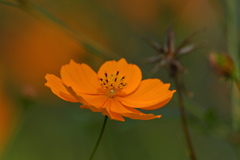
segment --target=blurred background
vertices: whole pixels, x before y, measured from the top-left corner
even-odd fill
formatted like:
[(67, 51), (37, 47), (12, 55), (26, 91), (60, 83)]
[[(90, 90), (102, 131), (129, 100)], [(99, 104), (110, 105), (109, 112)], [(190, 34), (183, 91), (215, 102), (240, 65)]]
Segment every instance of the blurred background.
[[(175, 33), (175, 45), (177, 46), (187, 37), (199, 29), (205, 28), (193, 37), (192, 43), (203, 43), (203, 46), (190, 54), (181, 58), (182, 65), (188, 69), (188, 73), (183, 75), (183, 81), (187, 89), (193, 93), (192, 97), (184, 96), (189, 129), (196, 156), (200, 159), (211, 160), (215, 159), (222, 160), (239, 160), (239, 147), (240, 137), (238, 127), (233, 128), (232, 121), (232, 93), (231, 84), (213, 73), (207, 60), (210, 52), (229, 52), (228, 44), (239, 43), (229, 37), (228, 27), (233, 24), (234, 18), (229, 18), (229, 14), (240, 15), (230, 8), (239, 5), (237, 0), (229, 0), (233, 5), (223, 0), (116, 0), (112, 1), (104, 0), (94, 0), (84, 1), (70, 0), (66, 1), (58, 0), (44, 0), (18, 1), (8, 0), (0, 2), (0, 159), (7, 160), (71, 160), (88, 159), (97, 140), (104, 119), (103, 115), (79, 108), (80, 104), (67, 102), (54, 95), (49, 88), (44, 86), (46, 81), (44, 77), (48, 72), (59, 76), (61, 66), (68, 63), (72, 59), (79, 63), (86, 63), (96, 71), (107, 60), (118, 59), (123, 57), (130, 63), (138, 64), (143, 73), (143, 78), (159, 78), (165, 83), (171, 83), (170, 89), (176, 89), (172, 80), (165, 69), (161, 69), (155, 74), (150, 76), (149, 72), (154, 68), (154, 64), (143, 63), (145, 59), (159, 54), (146, 43), (142, 38), (148, 38), (161, 44), (165, 44), (166, 32), (171, 25)], [(182, 130), (176, 92), (171, 102), (162, 108), (150, 112), (156, 114), (161, 114), (163, 118), (147, 121), (141, 121), (128, 119), (124, 122), (109, 120), (101, 142), (94, 159), (99, 160), (156, 160), (160, 159), (171, 160), (185, 160), (189, 159), (187, 147)], [(239, 39), (239, 34), (232, 35)]]

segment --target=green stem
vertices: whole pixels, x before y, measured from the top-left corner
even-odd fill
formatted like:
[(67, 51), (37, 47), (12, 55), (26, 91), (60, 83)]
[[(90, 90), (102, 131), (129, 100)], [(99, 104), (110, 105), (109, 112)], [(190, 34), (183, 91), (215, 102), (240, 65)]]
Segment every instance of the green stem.
[[(226, 20), (227, 30), (227, 43), (228, 53), (230, 54), (234, 61), (234, 65), (236, 66), (235, 77), (238, 78), (239, 76), (239, 57), (238, 42), (239, 44), (238, 37), (238, 23), (237, 25), (238, 19), (238, 4), (238, 0), (227, 0), (226, 3), (226, 11), (227, 16)], [(232, 122), (233, 128), (235, 131), (240, 129), (240, 106), (239, 97), (240, 97), (238, 89), (239, 86), (235, 85), (234, 82), (233, 82), (231, 94), (231, 98), (232, 118)]]
[(104, 122), (102, 128), (102, 129), (97, 142), (93, 150), (89, 159), (89, 160), (93, 160), (91, 159), (93, 158), (98, 147), (102, 137), (103, 133), (104, 132), (108, 117), (109, 116), (105, 116)]
[(189, 153), (191, 160), (196, 160), (196, 158), (193, 148), (191, 141), (190, 135), (188, 130), (185, 113), (184, 107), (182, 94), (179, 82), (179, 78), (176, 74), (174, 77), (174, 78), (177, 91), (178, 95), (179, 104), (180, 114), (183, 130), (184, 134), (187, 144), (189, 152)]

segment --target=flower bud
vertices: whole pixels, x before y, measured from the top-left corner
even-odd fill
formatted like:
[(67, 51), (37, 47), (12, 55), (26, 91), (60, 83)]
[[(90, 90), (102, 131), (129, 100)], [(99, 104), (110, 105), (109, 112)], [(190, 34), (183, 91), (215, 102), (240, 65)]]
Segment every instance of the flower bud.
[(216, 74), (223, 76), (227, 78), (232, 78), (234, 73), (234, 63), (232, 59), (228, 54), (224, 53), (218, 53), (214, 52), (209, 55), (209, 59), (210, 65)]

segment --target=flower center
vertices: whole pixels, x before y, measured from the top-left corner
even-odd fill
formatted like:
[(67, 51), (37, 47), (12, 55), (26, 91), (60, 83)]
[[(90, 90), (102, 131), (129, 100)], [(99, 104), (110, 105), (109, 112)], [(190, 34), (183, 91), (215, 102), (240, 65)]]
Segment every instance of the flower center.
[(116, 91), (118, 91), (126, 87), (128, 85), (125, 82), (125, 76), (119, 76), (119, 72), (118, 70), (115, 74), (111, 73), (112, 74), (108, 74), (106, 71), (104, 74), (105, 75), (100, 78), (99, 79), (100, 84), (104, 89), (108, 90), (107, 95), (112, 98), (113, 97), (114, 97)]

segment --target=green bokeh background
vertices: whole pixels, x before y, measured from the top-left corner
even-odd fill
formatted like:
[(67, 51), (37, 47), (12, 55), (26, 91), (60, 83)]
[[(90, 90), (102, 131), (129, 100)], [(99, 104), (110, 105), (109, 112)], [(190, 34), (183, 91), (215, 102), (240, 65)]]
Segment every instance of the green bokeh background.
[[(35, 0), (30, 3), (37, 4), (63, 21), (71, 28), (71, 36), (69, 36), (69, 30), (43, 16), (31, 14), (33, 12), (1, 4), (0, 9), (0, 37), (2, 82), (2, 90), (14, 105), (15, 110), (13, 116), (12, 130), (6, 138), (8, 142), (5, 146), (1, 156), (3, 160), (83, 160), (88, 159), (99, 135), (104, 118), (100, 113), (94, 113), (89, 110), (79, 109), (80, 104), (67, 102), (57, 97), (44, 85), (45, 81), (44, 77), (48, 72), (59, 76), (60, 67), (73, 59), (79, 63), (86, 63), (96, 71), (104, 61), (111, 59), (117, 60), (123, 56), (129, 63), (137, 64), (141, 68), (144, 78), (159, 78), (165, 83), (171, 83), (170, 89), (176, 89), (173, 82), (165, 69), (160, 69), (158, 73), (151, 76), (148, 74), (155, 65), (143, 63), (144, 59), (159, 54), (141, 39), (147, 37), (160, 43), (164, 43), (167, 30), (171, 22), (175, 32), (176, 45), (180, 44), (183, 39), (198, 29), (205, 28), (205, 30), (196, 35), (192, 41), (194, 43), (204, 43), (203, 47), (181, 58), (182, 64), (188, 69), (188, 73), (182, 76), (187, 89), (195, 94), (190, 98), (184, 95), (184, 99), (186, 106), (187, 119), (192, 142), (198, 159), (211, 160), (238, 160), (238, 134), (232, 133), (231, 123), (230, 86), (213, 73), (208, 64), (208, 54), (213, 51), (227, 51), (226, 40), (226, 27), (227, 23), (225, 1), (211, 0), (177, 1), (117, 0), (112, 1), (102, 0), (79, 1), (73, 0), (64, 1), (60, 0)], [(189, 159), (187, 147), (182, 130), (176, 92), (171, 102), (162, 108), (148, 112), (163, 115), (160, 119), (145, 121), (128, 119), (124, 122), (109, 120), (101, 142), (94, 159), (99, 160), (157, 160), (161, 159), (168, 160), (185, 160)], [(31, 34), (32, 41), (41, 39), (39, 46), (31, 47), (28, 41), (24, 42), (24, 36)], [(23, 93), (22, 88), (29, 84), (37, 94), (33, 96)], [(97, 44), (96, 48), (85, 48), (81, 42), (89, 42), (85, 37), (91, 38), (90, 46)], [(43, 51), (43, 59), (34, 58), (34, 49)], [(23, 53), (33, 51), (30, 57)], [(61, 58), (62, 54), (62, 49), (67, 58)], [(48, 69), (48, 63), (55, 65)], [(38, 68), (40, 72), (31, 70)], [(82, 34), (77, 35), (76, 31)]]

